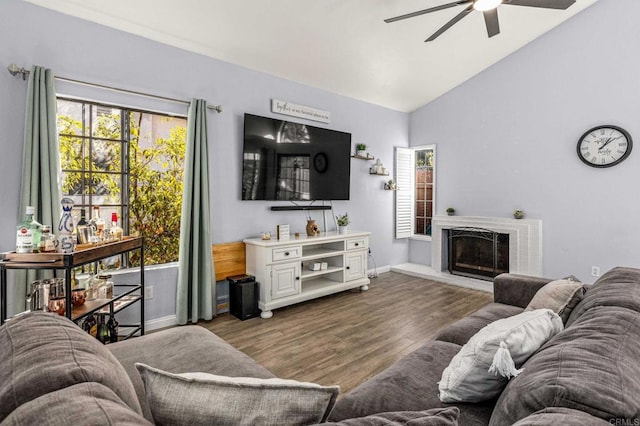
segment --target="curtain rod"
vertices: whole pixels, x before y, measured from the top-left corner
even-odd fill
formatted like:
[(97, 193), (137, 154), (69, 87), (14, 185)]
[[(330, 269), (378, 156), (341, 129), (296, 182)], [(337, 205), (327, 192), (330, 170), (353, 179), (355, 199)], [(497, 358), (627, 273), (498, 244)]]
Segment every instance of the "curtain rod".
[[(189, 105), (189, 101), (162, 96), (136, 91), (125, 89), (94, 83), (63, 77), (55, 76), (54, 78), (57, 80), (85, 86), (96, 87), (103, 89), (145, 97), (163, 100), (171, 102)], [(23, 80), (25, 80), (31, 71), (12, 63), (7, 68), (10, 74), (14, 76), (21, 75)], [(220, 105), (207, 105), (207, 108), (214, 110), (219, 113), (223, 112), (223, 107)]]

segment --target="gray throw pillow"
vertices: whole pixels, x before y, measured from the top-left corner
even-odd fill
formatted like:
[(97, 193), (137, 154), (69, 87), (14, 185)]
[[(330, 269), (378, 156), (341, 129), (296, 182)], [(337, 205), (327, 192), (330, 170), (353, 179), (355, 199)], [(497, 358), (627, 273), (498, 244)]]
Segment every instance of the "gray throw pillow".
[(154, 421), (159, 424), (220, 425), (269, 425), (276, 424), (299, 425), (324, 422), (332, 410), (339, 392), (339, 386), (323, 386), (316, 384), (280, 379), (235, 378), (203, 373), (193, 373), (173, 374), (136, 362), (136, 367), (141, 376)]
[(568, 318), (571, 312), (578, 303), (583, 299), (584, 293), (584, 287), (582, 283), (571, 278), (566, 279), (556, 280), (550, 282), (538, 290), (524, 311), (539, 309), (550, 309), (556, 313), (562, 318), (563, 324), (566, 324)]
[(428, 410), (418, 411), (404, 411), (380, 413), (374, 414), (364, 417), (348, 419), (335, 423), (324, 423), (328, 426), (431, 426), (458, 426), (458, 417), (460, 412), (458, 407), (448, 407), (446, 408), (436, 408)]

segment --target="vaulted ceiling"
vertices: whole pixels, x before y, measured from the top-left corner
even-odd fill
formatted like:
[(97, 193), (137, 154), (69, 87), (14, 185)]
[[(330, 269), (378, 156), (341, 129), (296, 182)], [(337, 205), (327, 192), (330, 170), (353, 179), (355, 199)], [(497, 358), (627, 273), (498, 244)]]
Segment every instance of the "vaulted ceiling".
[(396, 110), (410, 112), (426, 104), (580, 12), (599, 0), (578, 0), (566, 10), (558, 10), (502, 4), (497, 9), (501, 33), (489, 39), (482, 12), (473, 11), (432, 42), (424, 42), (429, 36), (465, 9), (466, 5), (456, 6), (393, 23), (385, 23), (384, 19), (445, 4), (451, 0), (144, 0), (24, 0), (64, 13), (238, 65)]

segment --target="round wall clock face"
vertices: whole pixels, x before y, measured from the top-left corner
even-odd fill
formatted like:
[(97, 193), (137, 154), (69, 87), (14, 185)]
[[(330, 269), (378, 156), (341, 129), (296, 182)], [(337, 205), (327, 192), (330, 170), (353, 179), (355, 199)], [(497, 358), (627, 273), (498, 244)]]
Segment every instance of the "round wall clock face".
[(316, 154), (314, 158), (314, 167), (316, 171), (320, 173), (324, 173), (326, 171), (328, 164), (328, 159), (326, 154), (321, 152), (321, 153)]
[(586, 164), (593, 167), (603, 168), (613, 166), (619, 163), (628, 157), (632, 148), (632, 140), (630, 134), (622, 128), (611, 125), (603, 125), (591, 129), (582, 135), (577, 144), (577, 153), (580, 159)]

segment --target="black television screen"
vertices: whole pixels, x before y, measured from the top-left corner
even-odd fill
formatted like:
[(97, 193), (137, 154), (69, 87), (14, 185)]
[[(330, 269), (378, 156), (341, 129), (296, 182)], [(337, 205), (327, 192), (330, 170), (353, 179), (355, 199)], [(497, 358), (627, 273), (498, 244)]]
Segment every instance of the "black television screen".
[(243, 166), (242, 183), (242, 200), (349, 200), (351, 134), (312, 126), (305, 124), (258, 116), (245, 113), (244, 120)]

